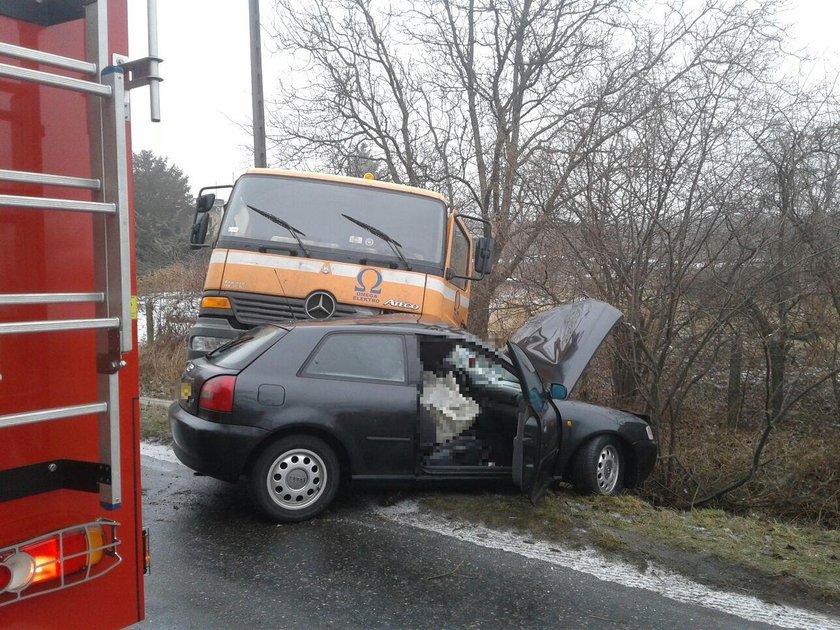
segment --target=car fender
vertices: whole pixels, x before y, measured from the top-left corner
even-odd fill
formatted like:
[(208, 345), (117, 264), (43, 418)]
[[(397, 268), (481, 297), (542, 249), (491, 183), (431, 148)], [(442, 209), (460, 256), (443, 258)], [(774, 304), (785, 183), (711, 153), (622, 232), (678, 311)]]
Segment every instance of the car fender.
[(642, 440), (648, 440), (645, 431), (646, 423), (637, 416), (631, 413), (578, 401), (554, 401), (560, 415), (562, 429), (560, 450), (555, 467), (555, 478), (569, 479), (571, 465), (578, 450), (585, 442), (599, 435), (614, 435), (622, 445), (625, 456), (628, 460), (626, 470), (630, 477), (628, 486), (634, 485), (637, 466), (634, 460), (635, 456), (633, 445)]
[(332, 431), (330, 426), (322, 423), (284, 423), (284, 424), (273, 427), (266, 435), (252, 450), (240, 474), (246, 475), (263, 450), (272, 443), (289, 435), (305, 434), (320, 438), (332, 448), (339, 460), (342, 471), (349, 472), (353, 469), (352, 459), (346, 445), (336, 433)]

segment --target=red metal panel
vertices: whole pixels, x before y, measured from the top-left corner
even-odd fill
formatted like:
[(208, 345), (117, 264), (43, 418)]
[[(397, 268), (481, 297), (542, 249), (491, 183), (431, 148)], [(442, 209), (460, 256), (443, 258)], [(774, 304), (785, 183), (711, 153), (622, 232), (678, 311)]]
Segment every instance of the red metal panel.
[[(114, 512), (101, 509), (97, 495), (65, 490), (0, 503), (0, 549), (49, 531), (102, 517), (118, 520), (123, 562), (112, 572), (89, 583), (0, 607), (0, 627), (123, 627), (143, 618), (139, 450), (136, 402), (138, 395), (136, 350), (123, 356), (129, 365), (120, 372), (121, 455), (123, 464), (122, 505)], [(86, 96), (61, 89), (0, 79), (0, 168), (91, 177)], [(81, 292), (94, 290), (92, 216), (81, 213), (0, 208), (0, 293)], [(0, 415), (96, 401), (95, 340), (92, 331), (0, 336)], [(0, 471), (54, 459), (98, 460), (98, 419), (92, 416), (0, 429)], [(0, 41), (77, 58), (85, 58), (83, 20), (45, 27), (0, 17)], [(0, 322), (94, 317), (92, 304), (13, 307), (0, 306)], [(127, 0), (109, 1), (110, 53), (127, 53)], [(41, 186), (0, 183), (0, 193), (90, 199), (90, 192)], [(3, 59), (7, 62), (52, 72), (49, 67)]]

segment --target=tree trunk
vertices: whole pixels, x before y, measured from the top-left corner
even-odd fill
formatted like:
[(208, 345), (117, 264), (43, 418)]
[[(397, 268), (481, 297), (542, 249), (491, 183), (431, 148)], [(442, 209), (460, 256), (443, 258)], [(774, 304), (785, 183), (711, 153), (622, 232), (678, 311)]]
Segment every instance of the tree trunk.
[(490, 304), (494, 287), (489, 283), (489, 278), (486, 278), (482, 281), (472, 283), (472, 293), (470, 297), (468, 325), (467, 327), (469, 331), (482, 339), (486, 339), (488, 332), (490, 313)]
[[(832, 377), (832, 387), (834, 399), (835, 411), (834, 413), (835, 417), (840, 417), (840, 373), (835, 373)], [(835, 337), (834, 347), (833, 368), (837, 370), (838, 346), (838, 339)], [(838, 314), (840, 314), (840, 309), (838, 309)]]
[(736, 336), (731, 341), (730, 353), (728, 387), (727, 394), (727, 426), (731, 428), (737, 428), (740, 418), (743, 389), (742, 376), (743, 354), (743, 350), (741, 342)]
[(835, 417), (840, 417), (840, 375), (836, 374), (832, 377), (832, 384), (834, 399), (835, 411), (834, 413)]
[(785, 365), (786, 359), (785, 340), (783, 336), (778, 333), (771, 335), (768, 345), (769, 367), (770, 371), (769, 378), (770, 415), (774, 423), (781, 420), (781, 414), (784, 400), (785, 388)]
[(633, 332), (618, 327), (613, 333), (617, 350), (612, 365), (612, 376), (616, 406), (634, 409), (639, 403), (639, 392), (635, 376), (634, 367), (631, 357), (635, 356)]
[(145, 304), (146, 334), (146, 344), (154, 344), (154, 300), (147, 300)]

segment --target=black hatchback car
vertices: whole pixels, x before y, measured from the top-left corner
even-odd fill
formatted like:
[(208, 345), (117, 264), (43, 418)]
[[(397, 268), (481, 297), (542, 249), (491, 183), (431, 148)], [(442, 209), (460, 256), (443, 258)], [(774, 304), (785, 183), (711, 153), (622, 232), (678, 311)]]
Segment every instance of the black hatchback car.
[(510, 479), (536, 502), (553, 479), (570, 480), (581, 492), (613, 494), (644, 481), (654, 466), (657, 450), (649, 424), (637, 415), (566, 399), (604, 338), (621, 317), (619, 310), (596, 300), (585, 300), (550, 310), (529, 321), (512, 339), (503, 355), (471, 335), (413, 316), (390, 316), (261, 326), (186, 366), (180, 398), (169, 410), (175, 453), (184, 464), (203, 474), (233, 482), (245, 475), (254, 499), (263, 512), (276, 521), (301, 521), (317, 515), (333, 500), (342, 479), (392, 481)]

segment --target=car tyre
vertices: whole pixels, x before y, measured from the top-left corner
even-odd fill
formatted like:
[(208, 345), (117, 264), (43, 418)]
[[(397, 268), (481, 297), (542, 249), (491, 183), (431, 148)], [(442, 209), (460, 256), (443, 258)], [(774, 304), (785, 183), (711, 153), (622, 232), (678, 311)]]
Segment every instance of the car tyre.
[(249, 478), (249, 486), (253, 499), (262, 512), (276, 522), (298, 522), (312, 518), (323, 511), (334, 499), (340, 483), (340, 464), (332, 448), (321, 439), (308, 435), (293, 435), (281, 439), (269, 445), (255, 460)]
[(598, 436), (585, 443), (579, 450), (575, 457), (573, 467), (573, 478), (575, 489), (581, 494), (595, 494), (608, 496), (619, 494), (623, 488), (624, 468), (624, 459), (621, 446), (617, 440), (610, 436)]

